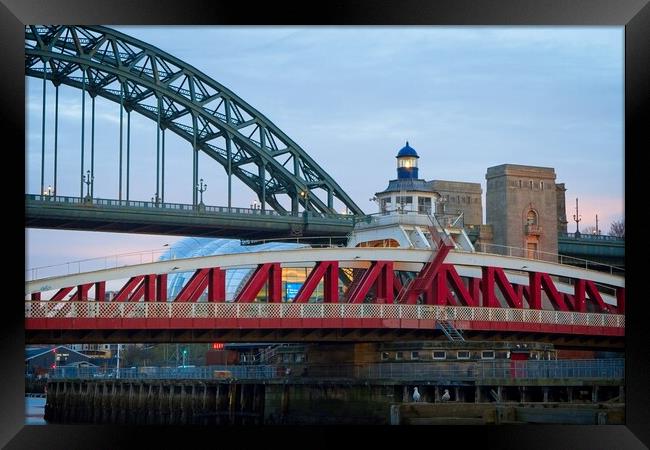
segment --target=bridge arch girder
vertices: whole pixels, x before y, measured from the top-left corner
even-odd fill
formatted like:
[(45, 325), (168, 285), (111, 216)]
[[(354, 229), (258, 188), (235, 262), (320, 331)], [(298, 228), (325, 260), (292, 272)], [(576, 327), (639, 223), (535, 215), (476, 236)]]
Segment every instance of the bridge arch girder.
[[(25, 27), (25, 75), (41, 78), (45, 77), (57, 85), (63, 84), (80, 89), (84, 88), (92, 97), (100, 96), (124, 106), (127, 111), (135, 111), (156, 122), (160, 113), (161, 128), (170, 130), (222, 165), (255, 192), (259, 198), (278, 212), (287, 212), (276, 197), (280, 194), (288, 195), (292, 203), (292, 212), (296, 213), (299, 203), (307, 210), (323, 214), (337, 214), (332, 201), (337, 197), (354, 215), (364, 213), (331, 177), (297, 144), (262, 114), (231, 91), (192, 66), (151, 45), (106, 27), (98, 26), (32, 26)], [(320, 198), (314, 189), (322, 189), (328, 194), (326, 199)]]

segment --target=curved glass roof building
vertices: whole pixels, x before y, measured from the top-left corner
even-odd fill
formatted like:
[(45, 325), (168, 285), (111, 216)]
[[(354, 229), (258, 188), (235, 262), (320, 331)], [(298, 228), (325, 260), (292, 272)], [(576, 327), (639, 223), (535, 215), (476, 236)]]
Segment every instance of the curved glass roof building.
[[(256, 245), (241, 245), (240, 240), (230, 239), (224, 239), (189, 237), (172, 244), (169, 248), (159, 259), (160, 261), (175, 259), (239, 253), (278, 250), (308, 247), (310, 245), (284, 242), (272, 242)], [(240, 268), (226, 270), (226, 301), (232, 301), (243, 281), (252, 273), (253, 269)], [(184, 285), (195, 272), (194, 271), (178, 273), (168, 276), (167, 299), (174, 299)]]

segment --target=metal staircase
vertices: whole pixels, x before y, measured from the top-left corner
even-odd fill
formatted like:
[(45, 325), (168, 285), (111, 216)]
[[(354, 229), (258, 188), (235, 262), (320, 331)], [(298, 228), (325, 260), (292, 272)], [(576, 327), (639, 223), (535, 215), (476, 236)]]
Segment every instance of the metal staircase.
[(444, 320), (436, 321), (436, 328), (441, 329), (450, 341), (455, 342), (464, 342), (465, 340), (460, 330), (456, 329), (451, 321)]

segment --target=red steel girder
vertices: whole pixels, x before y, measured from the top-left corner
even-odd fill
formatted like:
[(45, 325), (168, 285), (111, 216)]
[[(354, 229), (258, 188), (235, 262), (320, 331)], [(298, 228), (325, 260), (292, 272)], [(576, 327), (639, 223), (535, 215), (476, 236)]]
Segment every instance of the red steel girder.
[(60, 301), (64, 300), (64, 298), (71, 290), (72, 292), (73, 287), (65, 287), (67, 288), (62, 288), (49, 300), (52, 301)]
[(298, 292), (293, 303), (306, 303), (322, 278), (324, 278), (324, 302), (338, 302), (338, 261), (320, 261), (315, 266), (310, 273)]
[[(463, 281), (457, 272), (454, 266), (450, 264), (442, 264), (437, 277), (446, 277), (447, 280), (451, 285), (458, 298), (463, 306), (479, 306), (479, 296), (473, 297), (471, 292), (467, 289)], [(472, 282), (470, 280), (470, 287)]]
[[(532, 309), (542, 309), (541, 298), (541, 293), (543, 289), (555, 310), (568, 311), (569, 309), (564, 300), (565, 297), (562, 293), (558, 292), (549, 274), (538, 272), (531, 272), (529, 275), (529, 307)], [(574, 304), (580, 301), (574, 299)]]
[(393, 280), (394, 276), (393, 269), (393, 261), (373, 261), (368, 270), (366, 270), (361, 279), (349, 296), (349, 303), (362, 303), (370, 290), (375, 284), (376, 288), (377, 298), (377, 303), (393, 303), (394, 295), (393, 287), (394, 285)]
[(281, 301), (282, 297), (282, 271), (279, 263), (266, 263), (258, 265), (253, 274), (244, 287), (237, 296), (235, 301), (246, 303), (253, 302), (265, 283), (268, 283), (267, 297), (269, 302), (277, 303)]
[(197, 301), (208, 285), (208, 274), (210, 269), (206, 268), (198, 269), (178, 294), (174, 300), (178, 302)]
[(88, 299), (88, 293), (93, 284), (94, 283), (90, 283), (86, 284), (82, 284), (77, 286), (77, 290), (74, 295), (70, 298), (70, 301), (87, 301)]
[[(438, 236), (438, 250), (433, 253), (429, 261), (423, 267), (417, 276), (409, 283), (402, 296), (398, 298), (398, 302), (403, 302), (407, 304), (415, 304), (419, 295), (424, 292), (430, 289), (434, 280), (435, 276), (447, 255), (454, 245), (446, 235), (441, 236), (434, 227), (429, 227), (433, 236)], [(438, 302), (441, 300), (433, 300), (430, 294), (425, 294), (425, 303)]]
[(216, 267), (214, 268), (210, 268), (208, 274), (208, 302), (225, 302), (226, 298), (225, 278), (226, 272)]
[(131, 277), (127, 283), (123, 286), (114, 298), (113, 301), (120, 302), (129, 300), (129, 296), (135, 287), (139, 285), (139, 284), (144, 278), (143, 274), (139, 276)]
[(167, 301), (167, 274), (160, 274), (156, 276), (156, 301)]
[(94, 283), (95, 287), (95, 300), (98, 301), (105, 301), (106, 297), (105, 293), (106, 293), (105, 285), (106, 283), (105, 281), (102, 281)]
[(521, 299), (515, 291), (512, 285), (508, 280), (503, 269), (495, 267), (483, 267), (482, 270), (483, 275), (481, 283), (483, 298), (483, 306), (492, 307), (500, 307), (502, 306), (496, 297), (494, 290), (495, 284), (498, 286), (508, 305), (513, 308), (521, 308), (523, 307)]
[(598, 312), (610, 312), (610, 307), (605, 304), (594, 282), (590, 280), (586, 280), (585, 285), (589, 300), (590, 300), (594, 303), (596, 307)]

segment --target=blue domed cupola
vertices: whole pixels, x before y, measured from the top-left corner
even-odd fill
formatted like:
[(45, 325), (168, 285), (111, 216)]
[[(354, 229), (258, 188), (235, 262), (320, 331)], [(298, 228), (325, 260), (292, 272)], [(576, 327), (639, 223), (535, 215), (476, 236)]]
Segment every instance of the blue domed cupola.
[(407, 141), (405, 146), (399, 151), (396, 157), (397, 159), (397, 171), (398, 179), (418, 179), (418, 173), (417, 160), (419, 157), (416, 151), (411, 147)]

